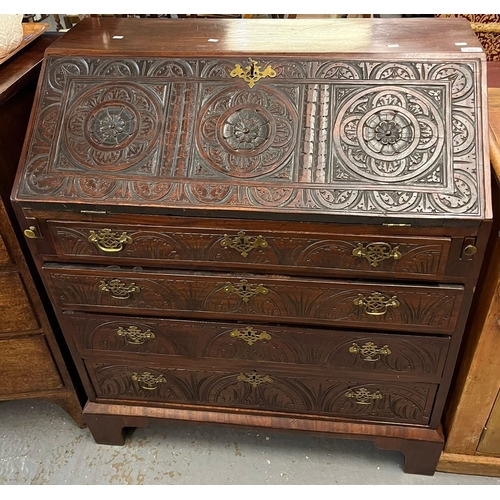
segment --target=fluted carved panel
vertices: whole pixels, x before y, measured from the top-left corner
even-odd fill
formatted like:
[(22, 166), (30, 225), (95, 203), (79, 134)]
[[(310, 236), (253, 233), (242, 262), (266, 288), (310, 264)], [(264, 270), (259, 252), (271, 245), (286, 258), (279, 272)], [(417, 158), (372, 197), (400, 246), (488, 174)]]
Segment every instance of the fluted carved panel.
[[(51, 270), (46, 272), (53, 285), (53, 297), (60, 307), (84, 309), (100, 307), (128, 310), (138, 309), (156, 314), (182, 313), (201, 317), (227, 319), (245, 319), (259, 317), (271, 322), (287, 321), (345, 325), (362, 324), (369, 328), (407, 329), (414, 331), (452, 332), (455, 326), (463, 293), (463, 286), (445, 286), (435, 287), (375, 284), (356, 284), (332, 280), (282, 279), (274, 277), (252, 275), (239, 279), (233, 275), (216, 275), (212, 274), (109, 271), (99, 272), (87, 270), (76, 274), (69, 271)], [(101, 283), (118, 278), (124, 286), (139, 288), (125, 300), (118, 299), (102, 291)], [(385, 313), (370, 314), (370, 300), (371, 296), (398, 304), (386, 307)]]
[[(281, 412), (345, 417), (364, 420), (375, 420), (417, 424), (424, 424), (428, 422), (431, 407), (437, 385), (409, 383), (383, 383), (344, 381), (326, 377), (306, 377), (277, 375), (273, 373), (254, 374), (259, 383), (253, 385), (243, 380), (247, 377), (251, 379), (252, 374), (168, 369), (126, 366), (110, 366), (94, 363), (88, 365), (95, 382), (98, 397), (109, 399), (130, 399), (146, 401), (150, 404), (159, 403), (179, 403), (234, 408), (234, 407)], [(131, 377), (135, 373), (140, 373), (145, 371), (155, 377), (164, 377), (165, 383), (158, 383), (156, 390), (145, 390)], [(368, 404), (363, 404), (349, 394), (356, 394), (360, 392), (379, 395)]]
[(478, 129), (483, 119), (477, 90), (480, 60), (430, 62), (344, 61), (270, 60), (259, 62), (263, 68), (271, 62), (277, 77), (258, 82), (253, 88), (229, 75), (241, 59), (149, 59), (61, 57), (50, 56), (47, 61), (33, 132), (30, 136), (24, 176), (18, 194), (21, 199), (32, 200), (44, 194), (63, 201), (83, 201), (90, 197), (104, 201), (118, 201), (137, 206), (147, 202), (168, 208), (243, 209), (319, 214), (371, 213), (431, 217), (482, 217), (484, 209), (480, 201), (484, 190), (482, 141)]
[[(450, 245), (450, 238), (411, 238), (407, 237), (387, 238), (385, 245), (398, 249), (398, 258), (385, 258), (373, 264), (369, 259), (353, 255), (356, 248), (363, 247), (375, 242), (384, 241), (383, 237), (352, 235), (347, 234), (332, 236), (310, 234), (306, 237), (293, 233), (282, 233), (274, 231), (229, 231), (216, 227), (205, 230), (174, 227), (139, 227), (109, 224), (84, 224), (67, 222), (63, 223), (51, 223), (51, 231), (58, 254), (62, 257), (109, 256), (89, 240), (90, 232), (110, 227), (119, 234), (125, 232), (134, 242), (124, 246), (120, 252), (113, 253), (112, 259), (128, 258), (180, 262), (207, 263), (211, 265), (235, 263), (241, 269), (247, 267), (273, 266), (288, 267), (293, 273), (313, 268), (328, 272), (345, 271), (367, 274), (387, 274), (392, 277), (396, 272), (399, 277), (406, 275), (429, 279), (442, 277)], [(266, 243), (250, 249), (243, 255), (241, 251), (223, 244), (226, 233), (228, 238), (236, 238), (239, 234), (255, 239), (262, 235)]]
[[(328, 330), (314, 330), (307, 328), (285, 328), (275, 325), (264, 325), (199, 322), (130, 317), (97, 317), (74, 313), (65, 316), (78, 349), (170, 355), (202, 359), (212, 358), (238, 360), (249, 360), (262, 363), (306, 364), (328, 368), (330, 372), (347, 370), (368, 373), (402, 374), (415, 377), (424, 376), (439, 379), (448, 350), (449, 338), (353, 333)], [(137, 344), (130, 343), (125, 336), (117, 334), (133, 327), (137, 331), (153, 333), (154, 337)], [(377, 349), (385, 347), (385, 354), (373, 354)], [(366, 349), (371, 344), (371, 350)]]

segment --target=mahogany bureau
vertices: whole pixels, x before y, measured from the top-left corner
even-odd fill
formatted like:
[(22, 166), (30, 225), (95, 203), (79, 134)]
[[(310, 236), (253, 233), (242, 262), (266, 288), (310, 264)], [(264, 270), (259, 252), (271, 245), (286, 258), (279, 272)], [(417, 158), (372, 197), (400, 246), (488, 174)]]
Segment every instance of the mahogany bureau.
[(490, 230), (491, 205), (488, 187), (484, 55), (466, 20), (177, 20), (85, 19), (48, 49), (12, 198), (89, 397), (83, 416), (97, 443), (124, 444), (123, 428), (147, 425), (151, 419), (172, 419), (312, 432), (322, 435), (373, 440), (378, 447), (402, 450), (407, 472), (433, 474), (444, 442), (440, 421)]

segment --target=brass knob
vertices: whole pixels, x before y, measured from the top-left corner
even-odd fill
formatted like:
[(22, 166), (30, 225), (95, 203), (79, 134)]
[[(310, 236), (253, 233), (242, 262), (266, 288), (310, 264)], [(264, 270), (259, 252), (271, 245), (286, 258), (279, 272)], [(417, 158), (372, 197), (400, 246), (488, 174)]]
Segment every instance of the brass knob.
[(36, 234), (35, 233), (36, 229), (35, 226), (30, 226), (29, 229), (25, 229), (24, 232), (24, 234), (26, 237), (31, 239), (36, 238)]
[(474, 255), (477, 251), (477, 247), (476, 247), (473, 245), (468, 245), (464, 248), (463, 252), (465, 255), (470, 256)]

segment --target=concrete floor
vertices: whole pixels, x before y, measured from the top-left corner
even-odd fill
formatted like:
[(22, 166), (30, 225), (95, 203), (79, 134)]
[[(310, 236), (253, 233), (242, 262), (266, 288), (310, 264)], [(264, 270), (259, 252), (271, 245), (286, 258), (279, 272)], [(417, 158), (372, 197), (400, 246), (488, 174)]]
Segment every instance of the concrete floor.
[(158, 424), (135, 430), (123, 447), (97, 445), (87, 429), (79, 429), (59, 406), (40, 401), (0, 402), (0, 485), (118, 485), (122, 484), (179, 485), (368, 485), (372, 484), (395, 485), (500, 485), (500, 478), (437, 473), (432, 477), (405, 474), (402, 470), (403, 455), (396, 451), (378, 450), (371, 442), (320, 438), (300, 435), (275, 433), (261, 430), (247, 430), (182, 423)]

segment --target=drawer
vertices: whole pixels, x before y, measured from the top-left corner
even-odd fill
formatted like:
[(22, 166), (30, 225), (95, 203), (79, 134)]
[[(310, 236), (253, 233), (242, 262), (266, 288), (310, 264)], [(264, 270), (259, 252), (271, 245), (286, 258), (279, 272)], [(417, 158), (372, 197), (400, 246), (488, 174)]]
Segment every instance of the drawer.
[(279, 276), (245, 275), (169, 272), (100, 269), (75, 266), (60, 267), (49, 264), (42, 269), (52, 283), (53, 299), (60, 308), (120, 313), (120, 311), (138, 315), (148, 314), (220, 320), (301, 323), (346, 326), (361, 326), (368, 328), (451, 333), (455, 327), (463, 294), (463, 286), (424, 286), (394, 285), (313, 279), (302, 279)]
[(10, 258), (2, 236), (0, 234), (0, 265), (5, 265), (11, 263)]
[(0, 396), (11, 395), (36, 391), (57, 389), (63, 386), (57, 369), (45, 340), (41, 335), (35, 337), (0, 340)]
[(346, 381), (326, 376), (317, 377), (285, 375), (264, 371), (249, 371), (243, 372), (165, 369), (148, 366), (132, 366), (108, 365), (100, 363), (86, 363), (98, 397), (108, 400), (132, 400), (148, 403), (165, 403), (197, 405), (317, 415), (355, 419), (427, 425), (437, 386), (432, 384)]
[(77, 348), (81, 351), (84, 358), (96, 351), (127, 353), (140, 353), (150, 355), (182, 356), (188, 358), (246, 360), (261, 364), (275, 363), (308, 365), (328, 368), (332, 371), (383, 374), (437, 381), (441, 375), (449, 346), (450, 338), (427, 336), (365, 333), (265, 325), (205, 322), (132, 317), (100, 316), (65, 312), (64, 317)]
[(438, 280), (444, 275), (451, 239), (443, 237), (411, 237), (349, 234), (343, 231), (333, 235), (324, 228), (311, 231), (310, 226), (304, 232), (262, 229), (262, 223), (240, 223), (241, 230), (225, 227), (226, 221), (220, 220), (205, 228), (180, 226), (165, 227), (50, 221), (49, 226), (57, 255), (62, 258), (104, 260), (110, 264), (129, 261), (145, 266), (172, 266), (200, 264), (204, 267), (227, 269), (246, 269), (250, 272), (275, 272), (304, 275), (308, 274), (393, 277), (423, 280)]
[(30, 303), (19, 273), (15, 272), (8, 272), (4, 273), (0, 273), (0, 333), (10, 333), (28, 331), (37, 329), (39, 326)]

